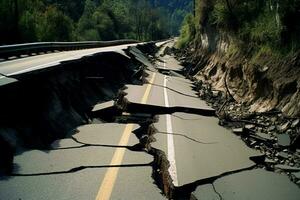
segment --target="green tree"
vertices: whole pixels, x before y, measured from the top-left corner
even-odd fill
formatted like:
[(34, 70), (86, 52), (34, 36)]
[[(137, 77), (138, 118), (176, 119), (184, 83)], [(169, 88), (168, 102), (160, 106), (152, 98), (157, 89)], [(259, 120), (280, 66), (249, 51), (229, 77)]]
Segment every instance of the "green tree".
[(178, 48), (182, 48), (186, 47), (186, 46), (194, 37), (196, 32), (195, 27), (195, 23), (194, 16), (192, 14), (188, 14), (185, 18), (183, 22), (182, 28), (181, 28), (179, 40), (178, 39), (177, 46)]
[(93, 19), (93, 15), (97, 8), (96, 3), (90, 0), (86, 0), (85, 3), (84, 11), (80, 19), (79, 20), (76, 32), (77, 38), (77, 39), (82, 40), (100, 40), (100, 37), (96, 29), (95, 28), (95, 24), (92, 19)]
[(65, 15), (55, 7), (54, 6), (50, 6), (48, 7), (47, 7), (40, 20), (39, 21), (40, 23), (37, 28), (38, 29), (38, 33), (37, 33), (39, 41), (72, 41), (73, 39), (73, 22), (69, 17)]
[(92, 19), (95, 28), (99, 35), (101, 40), (112, 40), (117, 38), (115, 30), (113, 21), (106, 11), (101, 8), (98, 8), (93, 14)]
[(109, 40), (116, 39), (116, 34), (114, 29), (114, 25), (113, 21), (109, 15), (107, 10), (102, 6), (97, 6), (96, 3), (90, 0), (85, 1), (85, 8), (82, 16), (79, 21), (77, 31), (78, 39), (81, 40)]

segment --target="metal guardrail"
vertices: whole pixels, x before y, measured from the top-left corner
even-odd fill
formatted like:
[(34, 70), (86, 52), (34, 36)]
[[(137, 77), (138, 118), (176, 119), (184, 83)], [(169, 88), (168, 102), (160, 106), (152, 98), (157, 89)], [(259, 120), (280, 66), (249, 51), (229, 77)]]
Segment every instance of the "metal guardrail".
[(22, 55), (31, 55), (37, 53), (55, 51), (55, 50), (60, 51), (74, 50), (91, 48), (95, 48), (120, 45), (137, 43), (140, 41), (132, 40), (116, 40), (114, 41), (99, 41), (77, 42), (46, 42), (34, 43), (30, 43), (11, 45), (0, 46), (0, 58), (5, 59), (14, 56), (18, 57)]

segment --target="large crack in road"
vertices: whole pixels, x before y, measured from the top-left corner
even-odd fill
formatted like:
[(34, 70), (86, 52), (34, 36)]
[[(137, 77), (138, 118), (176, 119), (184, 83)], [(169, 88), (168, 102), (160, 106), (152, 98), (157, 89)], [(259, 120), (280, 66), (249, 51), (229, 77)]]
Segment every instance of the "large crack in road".
[[(7, 128), (1, 130), (1, 135), (6, 141), (11, 137), (10, 148), (17, 148), (12, 173), (0, 177), (0, 199), (129, 199), (202, 199), (207, 200), (214, 199), (223, 200), (246, 199), (299, 199), (300, 189), (285, 176), (263, 170), (260, 163), (264, 155), (257, 151), (248, 147), (240, 138), (227, 129), (219, 125), (219, 121), (215, 116), (215, 111), (202, 100), (198, 99), (198, 93), (193, 90), (197, 86), (190, 80), (186, 79), (180, 74), (183, 68), (173, 55), (163, 55), (166, 48), (172, 46), (173, 42), (159, 44), (160, 49), (157, 54), (147, 58), (146, 54), (156, 48), (153, 44), (129, 48), (122, 53), (126, 54), (106, 53), (87, 59), (83, 62), (65, 66), (62, 71), (52, 71), (43, 75), (46, 80), (45, 85), (49, 84), (52, 102), (50, 108), (56, 107), (52, 117), (40, 119), (46, 127), (40, 126), (29, 126), (28, 139), (32, 139), (30, 145), (19, 135), (24, 133), (22, 126), (10, 129), (15, 137), (7, 136)], [(1, 90), (3, 92), (26, 90), (36, 84), (36, 80), (41, 80), (40, 75), (21, 77), (26, 86), (15, 85)], [(9, 117), (3, 123), (3, 127), (7, 127), (20, 112), (28, 113), (30, 109), (17, 107), (13, 113), (10, 106), (3, 111)], [(28, 106), (33, 107), (37, 97), (32, 90), (32, 97), (27, 100)], [(18, 94), (2, 102), (8, 105), (16, 105), (18, 100), (8, 103), (12, 99), (19, 99)], [(20, 141), (28, 145), (12, 144), (13, 140)], [(46, 135), (40, 135), (40, 131), (48, 131)], [(45, 148), (31, 149), (42, 146)], [(45, 115), (50, 113), (45, 110)]]

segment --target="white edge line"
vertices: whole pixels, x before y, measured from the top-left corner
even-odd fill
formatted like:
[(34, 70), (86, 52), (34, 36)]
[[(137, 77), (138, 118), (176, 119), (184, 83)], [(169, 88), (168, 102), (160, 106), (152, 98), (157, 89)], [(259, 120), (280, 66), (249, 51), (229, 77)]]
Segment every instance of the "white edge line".
[(58, 65), (59, 65), (63, 62), (72, 61), (81, 59), (86, 56), (91, 56), (99, 52), (92, 52), (94, 53), (89, 53), (83, 54), (79, 56), (74, 56), (64, 59), (63, 59), (56, 61), (40, 65), (39, 65), (29, 68), (15, 72), (9, 74), (6, 76), (10, 76), (19, 74), (32, 71), (37, 69), (41, 69), (51, 67)]
[[(174, 139), (172, 134), (173, 132), (172, 126), (171, 115), (167, 114), (166, 117), (167, 135), (167, 137), (168, 159), (170, 166), (168, 170), (173, 182), (174, 186), (178, 186), (177, 169), (176, 167), (175, 154)], [(167, 92), (167, 76), (164, 76), (164, 92), (165, 106), (169, 108), (169, 104)]]
[[(106, 51), (97, 51), (93, 52), (89, 52), (78, 56), (72, 56), (68, 58), (52, 62), (40, 65), (39, 65), (29, 68), (15, 72), (6, 75), (8, 76), (17, 75), (23, 73), (29, 72), (34, 70), (37, 69), (41, 69), (51, 67), (58, 65), (59, 65), (63, 62), (76, 60), (81, 59), (86, 56), (91, 56), (95, 54), (104, 52)], [(116, 46), (110, 46), (112, 47), (107, 47), (99, 48), (103, 50), (103, 48), (111, 48)], [(114, 51), (121, 54), (123, 53), (117, 51)], [(122, 46), (124, 45), (119, 45)], [(89, 50), (91, 50), (90, 48)], [(121, 50), (123, 50), (122, 48)], [(8, 60), (7, 62), (9, 62)]]

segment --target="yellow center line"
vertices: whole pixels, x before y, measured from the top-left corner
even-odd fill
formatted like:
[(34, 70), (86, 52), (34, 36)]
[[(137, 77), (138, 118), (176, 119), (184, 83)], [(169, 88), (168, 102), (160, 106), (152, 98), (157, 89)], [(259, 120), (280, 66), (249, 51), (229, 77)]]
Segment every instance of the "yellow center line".
[(143, 97), (142, 98), (141, 102), (142, 104), (146, 104), (148, 98), (151, 90), (152, 85), (154, 81), (156, 74), (157, 73), (153, 73), (151, 80), (150, 79), (150, 84), (148, 84)]
[[(120, 168), (118, 167), (112, 167), (108, 168), (105, 175), (96, 197), (96, 200), (109, 200), (111, 196), (112, 191)], [(110, 163), (111, 166), (117, 165), (121, 165), (122, 163), (125, 152), (125, 148), (117, 148), (114, 153), (113, 157)], [(118, 144), (120, 146), (125, 146), (127, 145), (132, 131), (134, 126), (134, 124), (127, 124), (124, 131)], [(148, 84), (142, 99), (140, 103), (145, 104), (146, 103), (149, 96), (151, 90), (152, 84), (154, 81), (156, 73), (154, 73), (150, 81), (150, 84)]]

